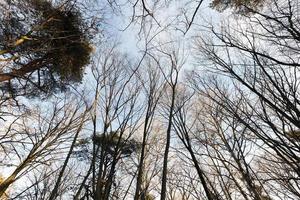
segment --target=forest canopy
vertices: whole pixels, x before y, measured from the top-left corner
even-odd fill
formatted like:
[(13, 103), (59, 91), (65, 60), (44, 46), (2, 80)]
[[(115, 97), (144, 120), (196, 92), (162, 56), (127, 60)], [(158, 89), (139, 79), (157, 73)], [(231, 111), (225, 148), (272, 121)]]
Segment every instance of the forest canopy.
[(1, 13), (1, 29), (0, 36), (1, 68), (0, 81), (3, 89), (14, 94), (32, 95), (45, 94), (65, 89), (71, 83), (81, 82), (85, 66), (90, 63), (91, 46), (90, 42), (91, 36), (88, 31), (88, 27), (75, 3), (71, 1), (55, 4), (46, 0), (30, 0), (28, 1), (5, 1), (0, 5)]
[(72, 0), (0, 0), (0, 199), (27, 200), (235, 200), (300, 200), (300, 15), (300, 1), (290, 0)]

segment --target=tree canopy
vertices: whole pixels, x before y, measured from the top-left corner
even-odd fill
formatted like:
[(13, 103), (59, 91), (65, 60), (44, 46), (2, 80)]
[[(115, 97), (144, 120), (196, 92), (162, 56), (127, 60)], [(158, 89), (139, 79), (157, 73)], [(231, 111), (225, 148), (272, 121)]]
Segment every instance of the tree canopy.
[(223, 11), (226, 9), (231, 8), (238, 12), (242, 13), (246, 13), (249, 12), (249, 9), (256, 9), (262, 6), (266, 1), (267, 0), (214, 0), (211, 2), (211, 6), (217, 10), (222, 11)]
[[(300, 200), (300, 1), (289, 0), (82, 0), (0, 0), (0, 199), (29, 200), (131, 200)], [(90, 48), (94, 43), (95, 52)]]
[(0, 5), (1, 12), (0, 19), (1, 17), (0, 47), (1, 65), (0, 81), (2, 88), (12, 93), (29, 95), (48, 94), (56, 91), (65, 89), (69, 83), (75, 83), (81, 81), (85, 66), (89, 64), (91, 51), (90, 42), (90, 36), (88, 32), (88, 27), (75, 3), (71, 1), (66, 2), (62, 4), (55, 4), (46, 0), (12, 1), (7, 0)]

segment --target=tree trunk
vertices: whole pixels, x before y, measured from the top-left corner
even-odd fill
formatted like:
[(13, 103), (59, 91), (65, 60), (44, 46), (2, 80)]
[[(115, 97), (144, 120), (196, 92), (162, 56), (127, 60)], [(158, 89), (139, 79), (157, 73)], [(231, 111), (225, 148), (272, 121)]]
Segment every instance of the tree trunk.
[(167, 134), (166, 143), (164, 155), (163, 164), (162, 181), (161, 196), (161, 200), (165, 200), (166, 198), (167, 179), (168, 167), (167, 169), (168, 161), (168, 156), (170, 144), (171, 136), (172, 121), (173, 117), (173, 113), (175, 101), (175, 93), (176, 85), (172, 85), (172, 96), (170, 110), (169, 109), (168, 123)]
[(46, 60), (43, 58), (39, 58), (41, 59), (36, 59), (28, 63), (21, 68), (19, 69), (13, 69), (12, 72), (6, 73), (1, 73), (0, 76), (0, 82), (8, 81), (14, 78), (23, 77), (28, 73), (31, 72), (33, 72), (41, 67), (43, 60)]
[(60, 172), (54, 188), (51, 193), (49, 200), (55, 200), (58, 195), (58, 190), (62, 179), (66, 168), (72, 153), (77, 140), (79, 134), (81, 130), (84, 123), (85, 115), (85, 113), (82, 117), (82, 119), (78, 128), (75, 135), (71, 145), (68, 153), (61, 170)]

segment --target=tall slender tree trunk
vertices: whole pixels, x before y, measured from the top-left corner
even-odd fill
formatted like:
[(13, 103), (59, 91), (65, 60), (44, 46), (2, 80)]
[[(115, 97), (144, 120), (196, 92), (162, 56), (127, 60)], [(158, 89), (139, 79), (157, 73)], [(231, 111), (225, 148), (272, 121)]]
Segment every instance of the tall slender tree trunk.
[(143, 176), (144, 164), (145, 154), (146, 146), (147, 130), (149, 122), (150, 108), (150, 103), (149, 101), (147, 108), (145, 120), (143, 131), (143, 136), (142, 147), (141, 152), (140, 159), (138, 167), (138, 172), (136, 185), (136, 189), (135, 193), (134, 200), (139, 200), (141, 188), (142, 180)]
[(13, 173), (0, 184), (0, 197), (5, 194), (6, 190), (8, 189), (10, 185), (16, 181), (17, 176), (21, 171), (25, 169), (32, 160), (32, 158), (30, 154), (14, 171)]
[(167, 133), (165, 150), (164, 152), (163, 167), (162, 178), (161, 185), (162, 183), (161, 192), (161, 200), (165, 200), (166, 198), (167, 182), (168, 164), (168, 157), (170, 145), (171, 135), (172, 122), (174, 110), (175, 98), (176, 84), (172, 85), (172, 94), (170, 110), (169, 109), (168, 124)]
[[(106, 155), (106, 145), (103, 140), (102, 142), (101, 140), (101, 145), (98, 145), (96, 150), (95, 157), (96, 158), (98, 154), (100, 147), (100, 162), (97, 175), (96, 187), (94, 193), (93, 191), (96, 200), (102, 200), (103, 198), (103, 186), (104, 186), (103, 182), (104, 180), (102, 179), (104, 174), (103, 169), (104, 164)], [(109, 125), (106, 123), (105, 123), (103, 132), (103, 136), (106, 137), (107, 132)], [(96, 163), (96, 159), (94, 162), (94, 166)]]
[(76, 132), (71, 145), (68, 153), (61, 170), (58, 176), (58, 178), (55, 184), (54, 188), (51, 193), (49, 200), (55, 200), (58, 195), (58, 190), (61, 183), (62, 178), (64, 174), (66, 168), (72, 153), (78, 137), (84, 123), (85, 115), (85, 113), (82, 117), (82, 119)]
[(211, 192), (209, 188), (206, 180), (205, 179), (204, 173), (200, 166), (199, 165), (196, 157), (192, 149), (189, 141), (187, 141), (188, 145), (188, 147), (187, 147), (193, 162), (195, 167), (201, 183), (203, 187), (208, 200), (219, 200), (219, 198)]
[(5, 195), (5, 193), (9, 186), (14, 182), (15, 182), (16, 177), (18, 173), (16, 172), (15, 172), (12, 174), (7, 178), (0, 184), (0, 198)]

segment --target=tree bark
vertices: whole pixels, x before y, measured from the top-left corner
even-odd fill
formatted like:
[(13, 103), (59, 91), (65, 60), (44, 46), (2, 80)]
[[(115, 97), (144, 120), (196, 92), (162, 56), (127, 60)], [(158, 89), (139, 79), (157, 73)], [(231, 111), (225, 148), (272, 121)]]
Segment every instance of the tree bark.
[(33, 72), (38, 69), (42, 67), (41, 66), (43, 63), (44, 59), (42, 58), (38, 59), (36, 59), (28, 63), (19, 69), (13, 69), (12, 72), (6, 73), (0, 73), (0, 82), (8, 81), (14, 79), (12, 78), (16, 78), (20, 77), (23, 78), (27, 73), (32, 72)]
[(162, 180), (161, 195), (161, 200), (165, 200), (166, 198), (167, 179), (168, 167), (168, 157), (170, 145), (171, 136), (171, 132), (173, 115), (174, 108), (175, 102), (175, 96), (176, 84), (172, 85), (172, 96), (170, 110), (169, 109), (168, 123), (167, 134), (166, 143), (164, 155), (163, 164)]

